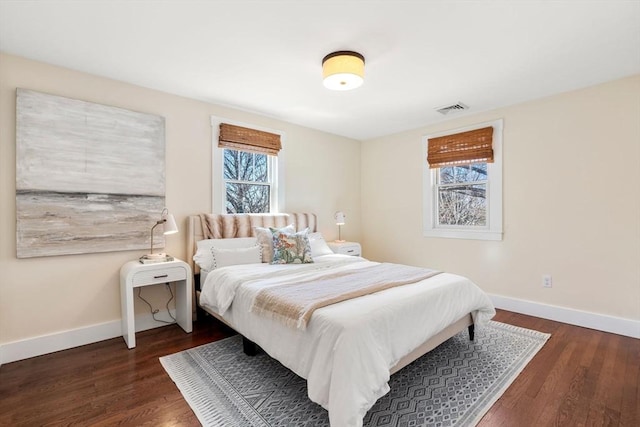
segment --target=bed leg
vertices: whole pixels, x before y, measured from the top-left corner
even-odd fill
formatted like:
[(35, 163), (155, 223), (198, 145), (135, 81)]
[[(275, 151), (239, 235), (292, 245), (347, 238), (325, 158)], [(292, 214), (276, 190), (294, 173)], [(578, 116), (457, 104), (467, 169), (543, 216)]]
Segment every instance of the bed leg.
[(196, 315), (194, 320), (203, 319), (205, 319), (208, 315), (208, 313), (199, 305), (197, 305), (196, 308)]
[(475, 326), (473, 324), (468, 327), (469, 338), (472, 342), (474, 340)]
[(244, 337), (242, 337), (243, 343), (243, 351), (246, 355), (250, 356), (254, 356), (256, 355), (258, 350), (258, 346), (253, 342)]

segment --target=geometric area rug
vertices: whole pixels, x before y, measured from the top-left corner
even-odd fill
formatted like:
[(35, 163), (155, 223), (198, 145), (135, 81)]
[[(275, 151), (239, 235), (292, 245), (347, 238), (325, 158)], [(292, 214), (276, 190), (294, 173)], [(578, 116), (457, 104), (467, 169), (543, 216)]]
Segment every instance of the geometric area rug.
[[(389, 382), (390, 392), (378, 400), (364, 417), (364, 426), (474, 426), (499, 398), (549, 338), (549, 334), (492, 321), (484, 328), (476, 328), (474, 341), (470, 341), (466, 330), (453, 337), (392, 376)], [(243, 353), (241, 337), (237, 335), (228, 338), (160, 358), (160, 362), (175, 383), (203, 426), (236, 426), (267, 427), (300, 426), (329, 427), (328, 411), (308, 399), (304, 380), (261, 351), (251, 358)]]

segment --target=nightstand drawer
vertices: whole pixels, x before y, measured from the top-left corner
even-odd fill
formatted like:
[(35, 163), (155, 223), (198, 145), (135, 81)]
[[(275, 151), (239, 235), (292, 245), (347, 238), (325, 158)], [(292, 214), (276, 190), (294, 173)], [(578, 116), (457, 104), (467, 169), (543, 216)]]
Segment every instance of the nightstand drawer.
[(361, 256), (361, 245), (356, 242), (328, 242), (328, 246), (331, 248), (334, 253), (353, 256)]
[(350, 246), (348, 247), (339, 248), (338, 253), (355, 256), (360, 256), (360, 247), (358, 246)]
[(165, 268), (156, 268), (152, 270), (135, 272), (132, 278), (133, 287), (158, 283), (163, 283), (177, 281), (186, 279), (186, 270), (182, 267), (169, 267)]

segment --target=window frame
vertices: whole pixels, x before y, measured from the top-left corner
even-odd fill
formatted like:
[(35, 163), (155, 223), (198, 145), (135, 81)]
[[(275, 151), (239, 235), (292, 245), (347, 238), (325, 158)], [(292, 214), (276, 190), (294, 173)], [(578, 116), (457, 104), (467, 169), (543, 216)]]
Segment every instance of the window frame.
[(285, 136), (284, 132), (274, 129), (258, 126), (221, 117), (211, 116), (212, 140), (212, 212), (217, 213), (226, 214), (226, 181), (224, 177), (224, 148), (218, 147), (218, 143), (220, 131), (220, 124), (225, 123), (276, 134), (280, 136), (282, 148), (279, 152), (277, 156), (267, 155), (269, 172), (270, 190), (270, 213), (278, 213), (280, 208), (284, 207), (284, 160)]
[[(481, 123), (446, 131), (426, 135), (421, 139), (423, 158), (423, 237), (433, 237), (499, 241), (503, 238), (502, 195), (502, 156), (503, 134), (503, 119)], [(427, 161), (428, 139), (479, 129), (488, 126), (493, 126), (493, 139), (492, 143), (494, 155), (494, 163), (487, 163), (487, 182), (486, 186), (487, 202), (487, 225), (483, 227), (474, 226), (438, 225), (438, 175), (440, 168), (429, 168)]]

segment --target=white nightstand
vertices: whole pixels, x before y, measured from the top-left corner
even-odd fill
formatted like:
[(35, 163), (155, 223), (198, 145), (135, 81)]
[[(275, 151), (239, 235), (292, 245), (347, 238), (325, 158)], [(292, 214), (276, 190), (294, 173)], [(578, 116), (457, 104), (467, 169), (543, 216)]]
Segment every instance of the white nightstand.
[(329, 246), (334, 253), (355, 256), (361, 256), (362, 253), (360, 244), (356, 242), (338, 242), (332, 241), (334, 242), (327, 242)]
[(149, 264), (143, 264), (138, 261), (132, 261), (127, 263), (121, 268), (120, 275), (121, 304), (122, 318), (122, 335), (129, 349), (136, 347), (135, 334), (134, 297), (134, 288), (151, 285), (175, 282), (176, 286), (175, 302), (177, 323), (187, 333), (192, 332), (192, 274), (189, 265), (179, 259), (174, 261)]

